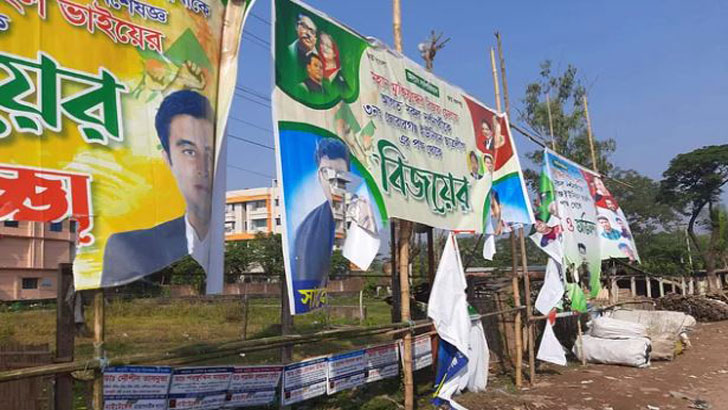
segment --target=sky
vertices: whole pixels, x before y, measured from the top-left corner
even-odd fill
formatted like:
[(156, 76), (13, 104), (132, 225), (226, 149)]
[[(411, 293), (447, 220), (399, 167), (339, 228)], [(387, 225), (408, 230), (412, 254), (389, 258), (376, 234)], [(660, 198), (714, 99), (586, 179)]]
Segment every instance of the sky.
[[(728, 2), (722, 0), (680, 1), (586, 1), (581, 0), (496, 2), (479, 0), (438, 1), (428, 0), (402, 0), (402, 25), (404, 53), (415, 61), (421, 61), (417, 47), (434, 30), (451, 39), (435, 58), (434, 73), (493, 107), (495, 103), (488, 48), (495, 47), (494, 31), (501, 32), (506, 63), (509, 92), (515, 123), (527, 83), (537, 80), (540, 63), (549, 58), (557, 71), (571, 64), (577, 67), (581, 81), (587, 86), (591, 119), (595, 138), (614, 138), (618, 147), (611, 159), (618, 167), (635, 170), (657, 180), (675, 155), (705, 146), (728, 143)], [(257, 0), (245, 26), (239, 59), (238, 85), (228, 124), (229, 141), (227, 186), (229, 190), (270, 185), (275, 173), (275, 155), (273, 149), (272, 119), (269, 105), (272, 87), (271, 28), (271, 1)], [(364, 35), (377, 37), (389, 45), (393, 44), (391, 1), (316, 0), (309, 4)], [(524, 167), (533, 167), (522, 154), (540, 148), (514, 132), (515, 141)]]

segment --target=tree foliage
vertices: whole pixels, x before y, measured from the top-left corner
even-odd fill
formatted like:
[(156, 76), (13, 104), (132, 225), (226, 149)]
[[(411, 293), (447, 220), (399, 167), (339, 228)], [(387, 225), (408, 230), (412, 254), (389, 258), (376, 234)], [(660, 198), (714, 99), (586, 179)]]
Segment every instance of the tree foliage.
[[(677, 155), (670, 163), (669, 167), (663, 174), (659, 196), (660, 201), (689, 217), (688, 232), (693, 243), (698, 250), (704, 261), (706, 269), (710, 278), (709, 284), (712, 289), (715, 285), (715, 271), (717, 259), (720, 255), (721, 238), (719, 201), (724, 187), (728, 181), (728, 144), (717, 146), (708, 146), (686, 153)], [(695, 225), (706, 206), (710, 238), (707, 246), (701, 245), (695, 232)]]
[(251, 262), (257, 264), (262, 268), (264, 272), (272, 277), (281, 277), (284, 273), (284, 268), (282, 244), (281, 234), (269, 234), (260, 232), (255, 235), (254, 239), (249, 241), (248, 246), (251, 252)]
[(628, 220), (630, 228), (635, 235), (650, 235), (658, 231), (671, 231), (679, 219), (673, 208), (667, 204), (657, 202), (660, 191), (660, 183), (633, 170), (625, 170), (616, 168), (612, 173), (613, 178), (625, 184), (614, 182), (608, 182), (609, 189), (618, 202)]
[[(541, 64), (538, 80), (527, 85), (525, 98), (523, 100), (523, 109), (519, 114), (519, 118), (539, 134), (550, 139), (548, 107), (550, 107), (554, 133), (555, 151), (582, 165), (591, 166), (591, 156), (587, 128), (582, 99), (586, 92), (585, 88), (577, 77), (578, 69), (570, 64), (562, 73), (553, 73), (551, 61), (547, 60)], [(595, 137), (594, 142), (598, 168), (600, 172), (608, 174), (614, 167), (608, 158), (616, 150), (616, 143), (612, 138), (597, 140)], [(541, 163), (542, 152), (538, 150), (526, 154), (536, 165)], [(531, 171), (528, 176), (531, 182), (536, 181), (535, 174)], [(546, 104), (546, 94), (550, 95), (550, 104)]]

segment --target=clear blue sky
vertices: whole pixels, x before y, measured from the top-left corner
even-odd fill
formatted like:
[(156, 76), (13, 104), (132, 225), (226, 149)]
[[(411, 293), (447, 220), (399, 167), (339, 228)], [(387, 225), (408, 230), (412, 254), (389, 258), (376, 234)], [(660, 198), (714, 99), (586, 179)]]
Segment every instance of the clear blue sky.
[[(620, 167), (634, 169), (657, 180), (676, 154), (707, 145), (728, 143), (728, 2), (723, 0), (689, 2), (683, 1), (586, 1), (580, 0), (519, 2), (471, 0), (446, 1), (402, 0), (404, 51), (412, 60), (421, 61), (416, 45), (425, 39), (433, 29), (452, 39), (436, 58), (434, 71), (442, 78), (466, 90), (494, 107), (493, 87), (487, 51), (495, 43), (494, 30), (502, 32), (511, 100), (514, 108), (519, 108), (526, 84), (538, 78), (539, 64), (546, 59), (552, 59), (555, 68), (564, 68), (568, 63), (575, 64), (588, 88), (593, 128), (597, 138), (615, 138), (618, 148), (612, 159)], [(269, 25), (271, 4), (269, 0), (258, 0), (247, 23), (241, 47), (238, 85), (229, 123), (228, 133), (269, 146), (273, 146), (272, 122), (269, 102), (253, 96), (252, 92), (269, 99), (272, 87)], [(377, 37), (392, 45), (391, 1), (318, 0), (307, 3), (365, 35)], [(270, 177), (275, 175), (274, 151), (230, 138), (228, 164), (228, 190), (270, 185)], [(514, 132), (524, 166), (529, 166), (522, 153), (538, 148)]]

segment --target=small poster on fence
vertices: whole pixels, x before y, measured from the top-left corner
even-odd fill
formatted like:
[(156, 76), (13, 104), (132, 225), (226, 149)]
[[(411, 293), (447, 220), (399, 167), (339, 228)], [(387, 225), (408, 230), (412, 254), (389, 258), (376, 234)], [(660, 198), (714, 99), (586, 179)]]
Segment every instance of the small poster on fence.
[[(431, 340), (430, 335), (424, 334), (413, 338), (413, 367), (415, 371), (430, 366), (433, 362)], [(400, 353), (403, 361), (404, 354), (403, 349), (403, 341), (400, 341)]]
[(108, 367), (104, 372), (104, 410), (118, 410), (123, 409), (134, 410), (138, 409), (161, 410), (166, 409), (167, 395), (172, 371), (171, 367), (141, 366)]
[(366, 374), (366, 382), (369, 383), (391, 377), (396, 377), (399, 373), (399, 349), (395, 342), (390, 344), (371, 347), (365, 350)]
[(328, 375), (327, 394), (331, 395), (340, 391), (353, 388), (365, 384), (365, 373), (366, 367), (365, 354), (365, 350), (360, 350), (341, 354), (328, 356)]
[(225, 405), (226, 408), (231, 408), (255, 406), (263, 406), (270, 405), (274, 403), (283, 368), (283, 366), (236, 366), (233, 370), (227, 395)]
[(288, 405), (326, 394), (327, 374), (327, 357), (320, 357), (285, 366), (283, 376), (283, 390), (282, 399), (283, 405)]
[(233, 367), (188, 367), (174, 369), (169, 394), (169, 409), (200, 410), (216, 410), (224, 406)]

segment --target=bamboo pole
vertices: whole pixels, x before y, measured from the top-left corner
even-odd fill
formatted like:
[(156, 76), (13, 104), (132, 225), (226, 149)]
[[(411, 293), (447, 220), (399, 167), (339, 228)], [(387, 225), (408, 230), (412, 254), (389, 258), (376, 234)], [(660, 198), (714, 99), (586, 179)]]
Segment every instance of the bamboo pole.
[(549, 131), (551, 139), (551, 149), (556, 152), (556, 146), (553, 126), (553, 122), (551, 109), (550, 96), (550, 90), (546, 94), (547, 113), (548, 117), (549, 127)]
[[(97, 289), (94, 295), (94, 354), (96, 359), (100, 361), (105, 357), (104, 349), (105, 333), (105, 320), (104, 297), (103, 289)], [(93, 386), (93, 406), (95, 410), (103, 410), (104, 406), (103, 401), (103, 375), (100, 369), (96, 370)]]
[(530, 275), (528, 274), (526, 248), (525, 245), (525, 237), (523, 227), (520, 227), (518, 232), (520, 241), (521, 251), (521, 262), (524, 281), (524, 285), (526, 308), (528, 344), (529, 362), (529, 381), (532, 386), (535, 382), (535, 335), (533, 322), (529, 320), (532, 315), (531, 295), (530, 284)]
[[(524, 288), (526, 308), (527, 328), (527, 339), (529, 358), (529, 381), (532, 386), (535, 382), (535, 335), (533, 322), (529, 320), (532, 315), (530, 280), (528, 272), (527, 254), (525, 242), (525, 235), (523, 227), (519, 227), (518, 232), (520, 245), (522, 273), (524, 281)], [(510, 120), (510, 109), (506, 71), (505, 60), (500, 33), (496, 33), (498, 52), (500, 60), (502, 78), (501, 79), (503, 87), (503, 96), (505, 103), (506, 114)], [(520, 311), (517, 314), (520, 323)], [(519, 286), (517, 280), (515, 285)], [(515, 262), (513, 265), (515, 271)], [(515, 259), (515, 252), (513, 258)]]
[(592, 169), (598, 173), (598, 168), (595, 150), (591, 124), (590, 117), (588, 109), (588, 103), (586, 93), (583, 96), (583, 101), (585, 116), (587, 123), (587, 127), (588, 139), (590, 146), (591, 155), (592, 163)]
[[(515, 369), (515, 385), (519, 390), (522, 386), (522, 371), (523, 351), (522, 330), (521, 315), (520, 310), (515, 313), (514, 320), (515, 352), (516, 356), (514, 365)], [(517, 264), (517, 248), (516, 239), (514, 234), (511, 230), (510, 236), (512, 259), (512, 288), (515, 307), (517, 308), (521, 306)], [(496, 111), (502, 112), (501, 103), (500, 90), (494, 50), (491, 46), (490, 51), (491, 70), (493, 79), (496, 105)]]
[[(400, 220), (399, 225), (399, 260), (400, 268), (401, 322), (410, 322), (410, 317), (409, 264), (409, 242), (412, 231), (412, 222), (404, 220)], [(412, 332), (406, 332), (403, 338), (403, 361), (404, 383), (405, 392), (404, 397), (404, 406), (405, 410), (412, 410), (414, 407), (414, 384), (413, 380), (412, 345)], [(400, 0), (393, 0), (393, 35), (396, 50), (401, 54), (403, 50), (401, 24), (401, 7)]]

